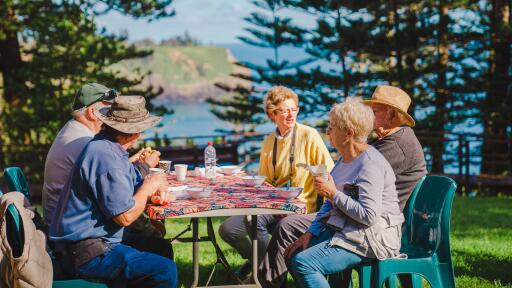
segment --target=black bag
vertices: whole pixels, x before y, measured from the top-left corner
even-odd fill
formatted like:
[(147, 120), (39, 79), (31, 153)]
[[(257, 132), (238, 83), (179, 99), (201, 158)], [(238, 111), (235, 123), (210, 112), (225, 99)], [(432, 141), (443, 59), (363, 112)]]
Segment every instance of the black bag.
[(71, 244), (67, 245), (66, 252), (67, 256), (73, 260), (73, 265), (76, 271), (84, 264), (88, 262), (94, 258), (102, 255), (110, 251), (112, 248), (109, 244), (98, 238), (93, 239), (87, 239)]

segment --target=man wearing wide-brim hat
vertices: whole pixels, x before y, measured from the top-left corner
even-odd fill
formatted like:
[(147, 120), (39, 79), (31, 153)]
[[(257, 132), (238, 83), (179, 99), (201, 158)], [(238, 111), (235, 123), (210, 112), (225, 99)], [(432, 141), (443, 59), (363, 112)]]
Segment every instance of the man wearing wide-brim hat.
[(415, 122), (412, 116), (407, 113), (408, 109), (411, 103), (411, 99), (407, 93), (401, 89), (396, 87), (384, 85), (379, 85), (375, 90), (370, 100), (365, 100), (364, 103), (372, 107), (375, 117), (374, 130), (378, 136), (377, 139), (370, 143), (386, 158), (391, 165), (395, 173), (396, 179), (395, 185), (398, 192), (400, 209), (403, 210), (408, 199), (418, 180), (427, 173), (423, 150), (414, 132), (411, 128), (415, 126)]
[[(108, 109), (118, 95), (117, 91), (99, 83), (85, 83), (77, 89), (72, 106), (71, 119), (64, 125), (55, 138), (45, 160), (44, 181), (42, 193), (45, 229), (50, 226), (62, 190), (71, 174), (74, 164), (87, 144), (100, 131), (103, 124), (102, 120), (94, 112), (103, 109)], [(173, 253), (171, 244), (163, 238), (165, 234), (165, 226), (162, 222), (150, 220), (146, 215), (142, 214), (139, 218), (126, 229), (123, 234), (123, 243), (142, 251), (151, 252), (172, 259)], [(158, 165), (160, 152), (156, 151), (150, 154), (144, 148), (137, 153), (131, 156), (130, 161), (134, 163), (135, 167), (143, 176), (148, 174), (150, 168)], [(62, 274), (63, 270), (60, 261), (54, 261), (54, 278), (59, 279), (69, 277)]]
[(177, 287), (177, 271), (175, 263), (170, 259), (148, 252), (142, 252), (121, 243), (124, 229), (139, 217), (144, 210), (148, 198), (158, 192), (159, 187), (166, 187), (167, 182), (165, 173), (147, 175), (144, 179), (129, 161), (127, 150), (135, 144), (143, 131), (153, 127), (160, 121), (160, 117), (152, 116), (145, 107), (146, 103), (142, 96), (117, 96), (110, 108), (104, 108), (94, 112), (104, 124), (102, 130), (88, 143), (75, 163), (71, 176), (62, 191), (50, 228), (50, 239), (55, 245), (57, 252), (63, 255), (63, 260), (76, 276), (83, 278), (91, 278), (104, 281), (114, 286), (130, 284), (135, 287)]
[[(411, 102), (410, 96), (400, 88), (386, 85), (378, 85), (372, 95), (371, 99), (362, 101), (371, 107), (375, 115), (374, 126), (374, 130), (377, 136), (374, 140), (369, 143), (377, 149), (386, 159), (390, 164), (396, 176), (395, 184), (398, 194), (400, 211), (403, 210), (416, 184), (423, 176), (427, 174), (425, 158), (421, 145), (411, 127), (415, 127), (415, 122), (412, 116), (407, 112)], [(339, 287), (349, 287), (352, 272), (349, 268), (343, 274)], [(410, 279), (407, 277), (399, 277), (403, 285), (410, 286)]]

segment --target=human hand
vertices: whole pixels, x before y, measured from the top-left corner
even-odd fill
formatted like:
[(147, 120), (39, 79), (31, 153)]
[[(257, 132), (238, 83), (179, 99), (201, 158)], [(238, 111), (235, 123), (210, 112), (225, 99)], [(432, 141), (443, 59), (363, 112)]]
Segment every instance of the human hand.
[(336, 193), (336, 187), (333, 179), (331, 175), (329, 173), (328, 175), (328, 179), (326, 180), (322, 177), (314, 177), (314, 185), (315, 189), (319, 195), (320, 194), (323, 197), (332, 201), (335, 193)]
[(147, 149), (143, 148), (141, 149), (136, 153), (130, 157), (129, 158), (129, 162), (133, 163), (138, 162), (142, 162), (141, 159), (142, 156), (144, 151)]
[(153, 173), (145, 176), (144, 180), (143, 185), (147, 187), (149, 194), (148, 196), (151, 196), (155, 194), (162, 189), (167, 189), (168, 184), (167, 179), (167, 175), (164, 173)]
[(284, 257), (287, 258), (291, 258), (294, 254), (297, 249), (305, 250), (309, 247), (309, 243), (310, 241), (313, 236), (314, 235), (309, 232), (307, 232), (304, 234), (298, 239), (289, 246), (288, 247), (284, 252)]
[(146, 163), (149, 167), (153, 168), (157, 166), (159, 164), (160, 158), (161, 153), (159, 151), (151, 149), (150, 147), (149, 147), (145, 149), (141, 156), (141, 162)]
[(159, 192), (160, 204), (163, 205), (167, 205), (172, 202), (176, 200), (176, 196), (170, 191), (169, 192), (168, 187), (167, 185), (165, 186), (160, 186), (159, 188)]

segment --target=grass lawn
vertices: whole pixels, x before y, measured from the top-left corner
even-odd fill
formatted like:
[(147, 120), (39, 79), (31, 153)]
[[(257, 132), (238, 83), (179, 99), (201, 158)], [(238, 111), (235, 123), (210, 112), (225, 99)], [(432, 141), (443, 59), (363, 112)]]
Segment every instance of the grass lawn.
[[(451, 243), (457, 287), (512, 287), (512, 198), (477, 198), (457, 197), (454, 202), (451, 230), (452, 234)], [(188, 243), (174, 243), (175, 259), (179, 268), (180, 287), (190, 287), (192, 279), (192, 245)], [(201, 270), (200, 279), (200, 285), (204, 285), (215, 261), (215, 253), (213, 247), (209, 243), (205, 242), (200, 245)], [(188, 226), (188, 220), (168, 220), (166, 224), (168, 233), (166, 237), (172, 237)], [(217, 237), (219, 243), (231, 265), (236, 267), (242, 264), (243, 260), (227, 245)], [(235, 282), (229, 279), (222, 267), (219, 264), (210, 285), (218, 285)], [(201, 235), (206, 235), (206, 229), (203, 221), (200, 221)], [(217, 228), (220, 224), (222, 219), (215, 219), (213, 225)]]

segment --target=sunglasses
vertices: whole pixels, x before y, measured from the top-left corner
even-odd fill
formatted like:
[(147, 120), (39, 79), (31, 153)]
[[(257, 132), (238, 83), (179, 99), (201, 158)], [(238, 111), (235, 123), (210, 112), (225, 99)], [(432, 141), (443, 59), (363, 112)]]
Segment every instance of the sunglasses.
[(95, 102), (102, 101), (107, 101), (115, 99), (118, 95), (116, 89), (111, 89), (107, 91)]
[(87, 107), (88, 107), (98, 102), (105, 101), (110, 101), (114, 99), (118, 96), (118, 91), (117, 93), (116, 89), (111, 89), (107, 91), (95, 101), (86, 106)]

